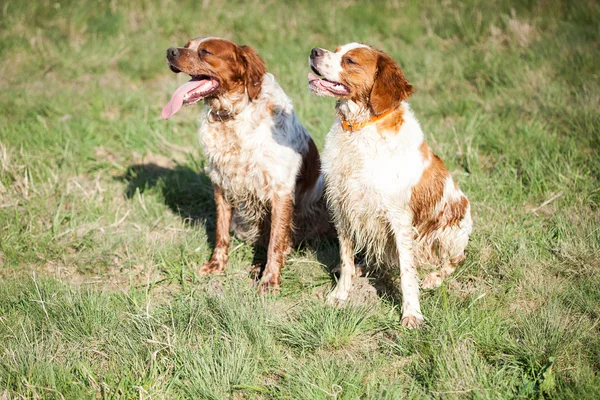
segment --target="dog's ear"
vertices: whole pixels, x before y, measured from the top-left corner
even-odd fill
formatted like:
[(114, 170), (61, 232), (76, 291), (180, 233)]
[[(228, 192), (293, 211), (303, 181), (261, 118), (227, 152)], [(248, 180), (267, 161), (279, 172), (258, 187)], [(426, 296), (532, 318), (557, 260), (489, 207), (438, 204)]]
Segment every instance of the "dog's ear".
[(252, 101), (257, 97), (260, 92), (262, 83), (263, 77), (266, 72), (266, 67), (264, 62), (252, 47), (246, 46), (240, 46), (240, 55), (245, 68), (245, 83), (248, 95)]
[(413, 92), (413, 87), (406, 79), (402, 71), (395, 61), (385, 53), (380, 53), (378, 59), (376, 77), (370, 96), (370, 104), (373, 114), (377, 116), (397, 106), (402, 101), (408, 98)]

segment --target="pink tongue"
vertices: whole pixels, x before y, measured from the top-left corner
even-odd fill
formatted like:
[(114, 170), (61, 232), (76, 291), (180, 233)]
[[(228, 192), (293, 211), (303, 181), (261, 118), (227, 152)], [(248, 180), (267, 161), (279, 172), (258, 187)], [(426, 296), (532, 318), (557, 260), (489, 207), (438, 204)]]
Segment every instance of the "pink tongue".
[(168, 119), (173, 115), (182, 107), (183, 103), (184, 96), (189, 92), (203, 85), (208, 81), (210, 84), (210, 80), (206, 80), (194, 81), (192, 80), (180, 86), (173, 94), (170, 101), (166, 104), (162, 111), (161, 115), (163, 119)]
[(308, 79), (310, 84), (311, 83), (314, 81), (319, 81), (315, 83), (323, 87), (328, 87), (330, 88), (336, 85), (335, 83), (327, 81), (323, 79), (319, 78), (313, 74), (309, 72), (308, 75)]

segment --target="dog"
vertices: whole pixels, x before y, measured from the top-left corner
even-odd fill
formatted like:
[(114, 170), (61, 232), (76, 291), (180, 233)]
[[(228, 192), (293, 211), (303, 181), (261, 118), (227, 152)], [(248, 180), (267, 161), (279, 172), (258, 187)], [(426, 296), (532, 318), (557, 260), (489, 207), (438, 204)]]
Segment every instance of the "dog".
[(293, 244), (330, 230), (331, 224), (324, 199), (324, 179), (320, 172), (320, 160), (317, 148), (306, 130), (299, 121), (289, 99), (253, 48), (215, 37), (200, 37), (191, 40), (183, 47), (167, 49), (167, 62), (172, 72), (189, 74), (191, 79), (176, 90), (162, 112), (162, 117), (167, 120), (184, 105), (195, 104), (203, 100), (205, 105), (199, 130), (200, 139), (207, 163), (206, 171), (212, 182), (216, 207), (216, 236), (215, 247), (210, 260), (200, 268), (200, 274), (223, 272), (227, 265), (231, 229), (241, 239), (255, 245), (267, 247), (267, 258), (259, 285), (260, 293), (279, 288), (280, 282), (280, 270)]
[(398, 65), (390, 56), (367, 45), (351, 43), (339, 47), (333, 52), (320, 48), (312, 49), (309, 59), (309, 89), (317, 95), (337, 98), (336, 109), (337, 118), (328, 134), (322, 156), (322, 169), (325, 176), (326, 196), (339, 237), (340, 247), (341, 270), (337, 285), (327, 298), (334, 303), (348, 298), (355, 272), (354, 259), (355, 251), (362, 250), (375, 265), (386, 266), (389, 273), (399, 277), (402, 296), (402, 325), (412, 328), (419, 326), (423, 321), (419, 300), (419, 284), (416, 266), (430, 267), (434, 270), (421, 281), (421, 288), (431, 288), (441, 285), (442, 281), (455, 270), (457, 264), (463, 261), (472, 226), (469, 201), (453, 180), (441, 159), (433, 153), (425, 140), (420, 126), (406, 100), (414, 91)]

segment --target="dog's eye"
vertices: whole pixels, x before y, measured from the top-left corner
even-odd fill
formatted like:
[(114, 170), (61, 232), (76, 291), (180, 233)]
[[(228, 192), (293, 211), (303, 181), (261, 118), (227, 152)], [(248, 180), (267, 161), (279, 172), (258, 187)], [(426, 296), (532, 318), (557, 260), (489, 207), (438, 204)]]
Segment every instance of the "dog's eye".
[(211, 52), (206, 49), (200, 49), (199, 51), (201, 55), (208, 55), (212, 54)]
[(345, 59), (344, 57), (344, 63), (349, 64), (356, 64), (356, 62), (350, 58), (346, 57)]

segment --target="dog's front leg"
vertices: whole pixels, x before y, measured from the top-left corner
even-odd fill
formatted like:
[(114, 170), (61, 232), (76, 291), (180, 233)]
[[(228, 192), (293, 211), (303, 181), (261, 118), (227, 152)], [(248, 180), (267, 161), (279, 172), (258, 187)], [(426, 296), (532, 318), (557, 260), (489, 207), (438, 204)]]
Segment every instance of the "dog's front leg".
[(414, 234), (410, 221), (392, 221), (392, 227), (396, 241), (400, 265), (400, 283), (402, 294), (402, 317), (401, 321), (402, 325), (411, 328), (417, 328), (423, 321), (423, 317), (420, 310), (418, 278), (413, 253), (413, 242)]
[(228, 252), (230, 241), (230, 231), (232, 215), (232, 208), (225, 198), (222, 188), (218, 184), (213, 184), (215, 202), (217, 215), (216, 222), (216, 233), (215, 248), (209, 261), (200, 268), (200, 274), (206, 274), (224, 271), (228, 263)]
[(289, 253), (291, 249), (291, 234), (293, 211), (294, 209), (293, 198), (291, 194), (281, 196), (276, 194), (272, 201), (270, 236), (267, 257), (267, 261), (259, 286), (259, 292), (264, 293), (270, 290), (278, 288), (280, 283), (280, 271), (286, 257)]
[(340, 269), (340, 276), (336, 286), (332, 292), (328, 295), (327, 300), (330, 303), (334, 303), (347, 300), (352, 284), (352, 279), (356, 274), (356, 270), (354, 260), (354, 243), (340, 228), (338, 231), (340, 247), (340, 260), (341, 264)]

